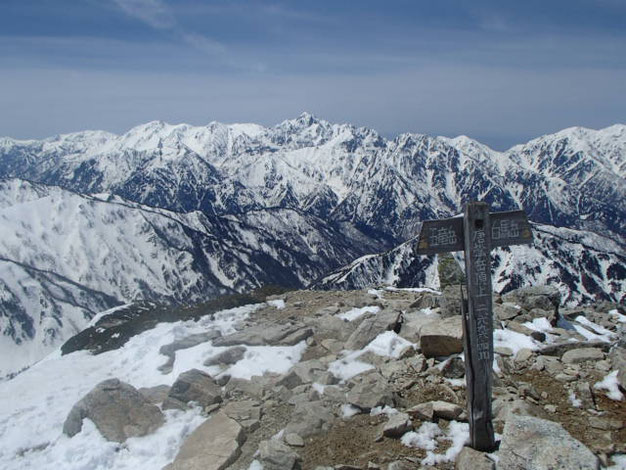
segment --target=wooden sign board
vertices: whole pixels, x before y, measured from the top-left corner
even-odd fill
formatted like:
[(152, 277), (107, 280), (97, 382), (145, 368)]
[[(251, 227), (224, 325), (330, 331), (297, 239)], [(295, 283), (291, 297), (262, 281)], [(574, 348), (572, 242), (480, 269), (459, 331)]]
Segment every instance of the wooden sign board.
[(524, 211), (517, 211), (490, 213), (488, 204), (481, 202), (472, 202), (465, 205), (464, 216), (438, 220), (424, 221), (416, 250), (418, 254), (429, 255), (446, 252), (464, 251), (466, 271), (467, 302), (462, 302), (462, 318), (463, 324), (467, 390), (467, 398), (471, 445), (475, 449), (482, 451), (492, 451), (495, 447), (491, 405), (492, 389), (493, 339), (492, 291), (490, 253), (493, 247), (533, 243), (532, 230)]

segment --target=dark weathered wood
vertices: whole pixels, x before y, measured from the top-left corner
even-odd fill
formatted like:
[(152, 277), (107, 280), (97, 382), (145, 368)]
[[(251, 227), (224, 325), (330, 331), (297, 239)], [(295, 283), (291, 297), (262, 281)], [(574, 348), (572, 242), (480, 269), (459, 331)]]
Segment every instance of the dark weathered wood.
[(466, 348), (465, 355), (467, 390), (471, 445), (474, 449), (482, 451), (492, 451), (495, 447), (491, 404), (492, 388), (493, 340), (492, 300), (492, 288), (490, 267), (491, 229), (488, 204), (480, 202), (467, 203), (465, 208), (464, 227), (465, 255), (467, 287), (468, 294), (465, 339)]
[(423, 223), (417, 247), (417, 254), (427, 255), (455, 251), (461, 251), (464, 249), (463, 234), (463, 219), (460, 217), (436, 220), (430, 220)]
[(532, 229), (529, 223), (525, 211), (508, 211), (506, 212), (490, 213), (491, 229), (492, 247), (496, 247), (523, 244), (532, 244), (533, 240)]
[(495, 447), (495, 441), (492, 420), (492, 378), (493, 356), (492, 284), (491, 279), (490, 254), (492, 247), (533, 243), (532, 230), (525, 213), (521, 211), (490, 213), (488, 204), (480, 202), (466, 203), (464, 217), (427, 221), (423, 223), (416, 252), (425, 255), (454, 251), (465, 251), (467, 300), (462, 294), (461, 310), (464, 335), (464, 343), (467, 389), (467, 400), (470, 429), (471, 447), (481, 451), (492, 451)]

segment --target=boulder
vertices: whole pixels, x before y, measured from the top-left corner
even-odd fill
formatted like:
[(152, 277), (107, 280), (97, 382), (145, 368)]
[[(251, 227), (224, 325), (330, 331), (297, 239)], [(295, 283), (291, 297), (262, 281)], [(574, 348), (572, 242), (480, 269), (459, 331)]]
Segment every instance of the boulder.
[(604, 354), (601, 349), (591, 348), (580, 348), (578, 349), (573, 349), (565, 352), (561, 358), (562, 362), (566, 364), (576, 364), (588, 361), (598, 361), (604, 359)]
[(590, 450), (577, 440), (572, 437), (560, 424), (535, 417), (512, 415), (505, 424), (503, 436), (498, 454), (498, 470), (518, 470), (523, 469), (546, 470), (599, 470), (599, 462), (597, 458)]
[(278, 440), (272, 440), (262, 441), (259, 446), (259, 451), (258, 460), (262, 465), (264, 470), (292, 470), (298, 468), (301, 460), (299, 456), (292, 448)]
[(247, 349), (243, 346), (236, 346), (223, 351), (215, 356), (208, 358), (204, 363), (205, 366), (210, 366), (223, 364), (224, 365), (230, 365), (234, 364), (243, 358)]
[(173, 463), (166, 466), (163, 470), (223, 470), (233, 463), (241, 453), (240, 447), (245, 441), (245, 434), (242, 427), (234, 420), (230, 418), (224, 413), (219, 412), (208, 419), (187, 437), (180, 449)]
[(420, 332), (424, 325), (441, 319), (441, 315), (432, 313), (430, 314), (425, 314), (421, 312), (404, 313), (404, 321), (398, 335), (413, 343), (419, 343), (420, 339)]
[(138, 390), (143, 396), (147, 401), (153, 404), (158, 404), (162, 403), (166, 400), (170, 390), (170, 386), (166, 385), (159, 385), (157, 386), (140, 388)]
[(438, 418), (449, 420), (453, 420), (458, 418), (463, 413), (464, 409), (460, 406), (456, 404), (443, 401), (431, 401), (419, 404), (407, 410), (407, 413), (412, 416), (423, 421), (433, 421)]
[(259, 426), (261, 415), (261, 408), (259, 403), (251, 400), (245, 400), (241, 401), (230, 401), (220, 410), (230, 418), (236, 421), (248, 432), (256, 430)]
[(438, 276), (440, 281), (440, 285), (442, 289), (449, 287), (456, 288), (458, 291), (461, 284), (465, 283), (465, 275), (459, 264), (451, 253), (442, 253), (438, 255)]
[(464, 447), (456, 458), (455, 466), (455, 470), (495, 470), (495, 463), (487, 457), (485, 453), (477, 451), (469, 447)]
[(441, 312), (441, 316), (445, 318), (460, 315), (461, 313), (461, 285), (448, 285), (443, 291), (440, 300)]
[(460, 356), (455, 356), (445, 363), (442, 369), (442, 375), (445, 377), (455, 379), (463, 378), (465, 375), (465, 364), (463, 360)]
[(87, 418), (94, 422), (97, 428), (104, 438), (110, 441), (123, 442), (130, 437), (143, 436), (151, 433), (163, 424), (164, 418), (158, 407), (152, 404), (132, 386), (117, 379), (109, 379), (100, 383), (78, 402), (74, 406), (70, 412), (63, 426), (63, 432), (70, 437), (75, 435), (81, 431), (83, 418)]
[(215, 383), (211, 376), (197, 369), (192, 369), (181, 374), (176, 380), (172, 386), (168, 395), (168, 399), (164, 403), (162, 408), (166, 409), (176, 408), (184, 410), (189, 402), (195, 402), (204, 408), (208, 406), (222, 401), (221, 394), (221, 387)]
[(493, 308), (494, 314), (497, 319), (501, 321), (506, 321), (511, 320), (518, 316), (521, 312), (521, 309), (514, 304), (510, 303), (506, 303), (500, 304), (494, 303)]
[(349, 350), (356, 350), (361, 349), (371, 342), (375, 338), (380, 334), (386, 331), (393, 330), (398, 323), (401, 312), (393, 310), (383, 310), (375, 315), (367, 317), (361, 322), (357, 328), (349, 337), (344, 347)]
[(533, 417), (543, 416), (544, 414), (540, 407), (529, 402), (521, 399), (505, 400), (507, 399), (498, 398), (493, 401), (492, 409), (493, 411), (494, 421), (506, 422), (510, 420), (512, 415), (535, 416)]
[(207, 332), (187, 336), (165, 345), (160, 348), (159, 353), (164, 355), (168, 358), (166, 362), (157, 369), (165, 374), (171, 373), (175, 358), (175, 352), (178, 350), (190, 348), (202, 343), (213, 340), (221, 336), (220, 330), (212, 330)]
[(463, 351), (463, 331), (462, 327), (461, 316), (456, 316), (433, 321), (426, 324), (420, 329), (420, 345), (422, 353), (427, 357), (447, 356), (453, 354), (459, 353)]
[(387, 437), (394, 438), (399, 438), (404, 434), (412, 429), (412, 423), (410, 418), (407, 413), (395, 413), (390, 416), (388, 420), (385, 424), (383, 428), (383, 435)]
[(273, 345), (294, 345), (312, 335), (313, 330), (300, 324), (293, 324), (287, 323), (285, 324), (255, 325), (238, 332), (216, 339), (213, 344), (216, 346), (227, 346), (246, 345), (250, 346)]
[(519, 288), (502, 295), (503, 302), (507, 302), (521, 306), (523, 310), (530, 311), (535, 308), (552, 312), (558, 309), (561, 300), (561, 296), (559, 291), (556, 287), (544, 285), (545, 286), (536, 286)]
[(368, 412), (376, 406), (393, 405), (393, 396), (388, 383), (379, 373), (375, 372), (366, 375), (359, 378), (359, 382), (355, 384), (346, 396), (348, 403), (360, 409), (364, 412)]
[(292, 414), (291, 419), (285, 429), (285, 434), (293, 433), (297, 434), (303, 438), (306, 438), (323, 430), (325, 426), (334, 420), (334, 414), (328, 409), (327, 409), (321, 401), (307, 401), (296, 404), (295, 408)]

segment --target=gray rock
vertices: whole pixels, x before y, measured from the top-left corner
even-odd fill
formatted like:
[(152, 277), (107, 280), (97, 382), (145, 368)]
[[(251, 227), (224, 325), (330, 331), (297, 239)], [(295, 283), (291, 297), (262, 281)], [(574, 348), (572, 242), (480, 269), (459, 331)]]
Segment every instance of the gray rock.
[(207, 359), (204, 363), (205, 366), (210, 366), (223, 364), (226, 365), (230, 365), (234, 364), (243, 358), (247, 349), (243, 346), (235, 346), (224, 351), (212, 357)]
[(301, 459), (298, 454), (291, 448), (278, 440), (267, 440), (261, 442), (259, 446), (259, 454), (258, 459), (263, 466), (263, 470), (292, 470), (299, 467), (298, 466)]
[(469, 447), (464, 447), (457, 457), (455, 464), (455, 470), (495, 470), (495, 463), (492, 461), (482, 452), (477, 451)]
[(522, 310), (511, 303), (506, 303), (500, 304), (494, 303), (493, 306), (494, 315), (498, 320), (503, 321), (511, 320), (518, 316)]
[(612, 368), (618, 371), (617, 378), (620, 385), (623, 389), (626, 389), (626, 349), (618, 346), (616, 346), (610, 351), (609, 356), (611, 363)]
[(183, 349), (187, 349), (206, 342), (213, 340), (221, 336), (220, 330), (212, 330), (207, 332), (191, 335), (162, 346), (159, 351), (163, 355), (167, 356), (168, 360), (157, 369), (166, 375), (172, 371), (175, 358), (175, 351)]
[(461, 314), (461, 286), (457, 285), (448, 285), (443, 291), (440, 300), (441, 312), (441, 316), (444, 318), (456, 316)]
[(345, 348), (351, 350), (358, 350), (364, 347), (380, 334), (386, 331), (392, 330), (396, 324), (399, 318), (400, 312), (391, 310), (383, 310), (376, 314), (364, 319), (346, 341)]
[(561, 299), (560, 293), (556, 287), (548, 286), (538, 286), (519, 288), (503, 295), (502, 298), (503, 302), (509, 302), (521, 306), (524, 310), (529, 311), (535, 308), (551, 311), (558, 309)]
[(591, 348), (582, 348), (578, 349), (573, 349), (565, 352), (561, 358), (562, 362), (566, 364), (576, 364), (581, 363), (587, 361), (598, 361), (604, 359), (604, 354), (601, 349)]
[(173, 463), (166, 466), (163, 470), (223, 470), (233, 463), (241, 453), (240, 447), (245, 441), (246, 437), (242, 427), (235, 421), (222, 412), (218, 412), (203, 423), (185, 440)]
[(599, 470), (599, 462), (597, 458), (590, 450), (564, 430), (560, 424), (534, 417), (512, 415), (505, 425), (502, 441), (498, 455), (498, 470), (519, 470), (523, 469), (546, 470)]
[(163, 405), (164, 409), (176, 408), (180, 409), (184, 409), (189, 402), (195, 402), (204, 408), (208, 406), (222, 401), (221, 394), (221, 389), (209, 375), (197, 369), (192, 369), (179, 375), (171, 388), (166, 401)]
[(248, 396), (254, 398), (263, 398), (265, 391), (265, 387), (263, 383), (255, 381), (236, 378), (232, 378), (225, 384), (225, 396), (230, 398), (240, 396)]
[(413, 426), (410, 418), (407, 413), (397, 413), (390, 415), (388, 420), (385, 424), (383, 428), (383, 435), (387, 437), (394, 438), (399, 438), (408, 431), (412, 430)]
[(420, 331), (420, 345), (422, 353), (427, 357), (447, 356), (453, 354), (463, 352), (463, 334), (461, 316), (456, 316), (430, 322), (424, 325)]
[(527, 348), (521, 348), (516, 354), (513, 360), (517, 363), (522, 363), (530, 360), (533, 356), (533, 352), (531, 349)]
[(566, 352), (573, 349), (588, 348), (595, 348), (600, 349), (606, 352), (609, 350), (610, 344), (603, 342), (572, 342), (569, 341), (565, 342), (560, 342), (551, 344), (544, 347), (538, 352), (545, 356), (562, 356)]
[(159, 404), (164, 402), (168, 395), (171, 386), (165, 385), (159, 385), (152, 387), (146, 387), (138, 389), (139, 393), (150, 403), (155, 404)]
[(304, 383), (300, 376), (292, 369), (281, 377), (276, 383), (277, 386), (283, 386), (288, 389), (292, 390), (299, 386), (300, 386)]
[(427, 324), (441, 319), (441, 315), (433, 313), (428, 315), (418, 312), (412, 312), (410, 313), (405, 313), (403, 323), (399, 335), (410, 342), (419, 344), (420, 338), (420, 332), (423, 326)]
[(442, 374), (444, 377), (456, 379), (463, 378), (465, 375), (465, 364), (463, 360), (460, 356), (455, 356), (446, 363), (442, 369)]
[(436, 308), (440, 307), (440, 296), (441, 295), (427, 292), (424, 292), (419, 295), (418, 299), (408, 306), (411, 308), (419, 310), (427, 308)]
[(449, 420), (453, 420), (458, 418), (463, 413), (464, 409), (460, 406), (456, 404), (443, 401), (431, 401), (419, 404), (406, 411), (411, 416), (424, 421), (432, 421), (438, 418)]
[(316, 401), (312, 402), (308, 401), (297, 404), (292, 414), (291, 420), (285, 428), (285, 433), (295, 433), (305, 438), (322, 431), (328, 424), (334, 420), (334, 416), (332, 412), (326, 408), (321, 401)]
[(225, 346), (246, 345), (250, 346), (271, 345), (293, 345), (305, 339), (313, 334), (313, 330), (300, 324), (271, 324), (269, 325), (255, 325), (238, 332), (219, 338), (214, 341), (214, 346)]
[(284, 439), (285, 443), (292, 447), (304, 447), (304, 440), (297, 434), (293, 433), (289, 433), (284, 436)]
[(363, 411), (368, 412), (373, 408), (377, 406), (385, 406), (383, 405), (393, 406), (393, 396), (388, 383), (381, 375), (375, 372), (366, 375), (359, 378), (359, 382), (354, 385), (350, 391), (346, 394), (346, 398), (349, 404), (357, 407)]
[(457, 289), (458, 292), (460, 286), (465, 282), (465, 275), (458, 263), (451, 253), (442, 253), (438, 255), (438, 274), (441, 288), (445, 290), (446, 287), (449, 286)]
[(258, 429), (261, 417), (261, 408), (259, 403), (251, 400), (245, 400), (241, 401), (230, 401), (222, 408), (222, 412), (239, 423), (248, 433)]
[(492, 409), (493, 411), (494, 421), (506, 422), (510, 420), (512, 415), (518, 415), (539, 417), (544, 416), (542, 409), (538, 406), (524, 400), (518, 399), (509, 400), (500, 398), (498, 398), (493, 401)]
[(123, 442), (130, 437), (143, 436), (151, 433), (163, 424), (164, 418), (158, 407), (148, 402), (134, 387), (117, 379), (109, 379), (100, 383), (78, 402), (74, 406), (70, 412), (63, 426), (63, 432), (70, 437), (75, 435), (81, 431), (83, 418), (88, 418), (94, 423), (104, 438), (110, 441)]

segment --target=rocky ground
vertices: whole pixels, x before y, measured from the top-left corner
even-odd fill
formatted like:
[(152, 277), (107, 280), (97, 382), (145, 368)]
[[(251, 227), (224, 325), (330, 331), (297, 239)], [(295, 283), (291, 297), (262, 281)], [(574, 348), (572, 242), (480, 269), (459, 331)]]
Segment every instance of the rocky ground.
[[(494, 421), (499, 449), (486, 455), (466, 447), (468, 436), (460, 307), (460, 287), (452, 285), (440, 293), (424, 290), (376, 290), (332, 292), (296, 291), (268, 298), (269, 302), (237, 326), (237, 332), (227, 335), (199, 334), (162, 347), (163, 371), (171, 371), (178, 351), (208, 341), (226, 349), (183, 374), (172, 385), (139, 390), (114, 379), (101, 383), (78, 403), (68, 417), (64, 430), (69, 436), (80, 432), (82, 418), (90, 418), (107, 439), (122, 443), (127, 437), (148, 434), (161, 424), (160, 410), (202, 405), (208, 419), (188, 436), (168, 470), (199, 469), (265, 470), (318, 469), (383, 469), (392, 470), (426, 468), (457, 469), (587, 469), (622, 465), (626, 451), (626, 402), (623, 395), (626, 384), (625, 313), (622, 307), (606, 304), (562, 309), (558, 292), (547, 287), (527, 288), (494, 298), (495, 351), (493, 399)], [(307, 345), (299, 362), (283, 375), (263, 374), (247, 380), (232, 378), (222, 372), (245, 357), (247, 346), (291, 346), (303, 343)]]

